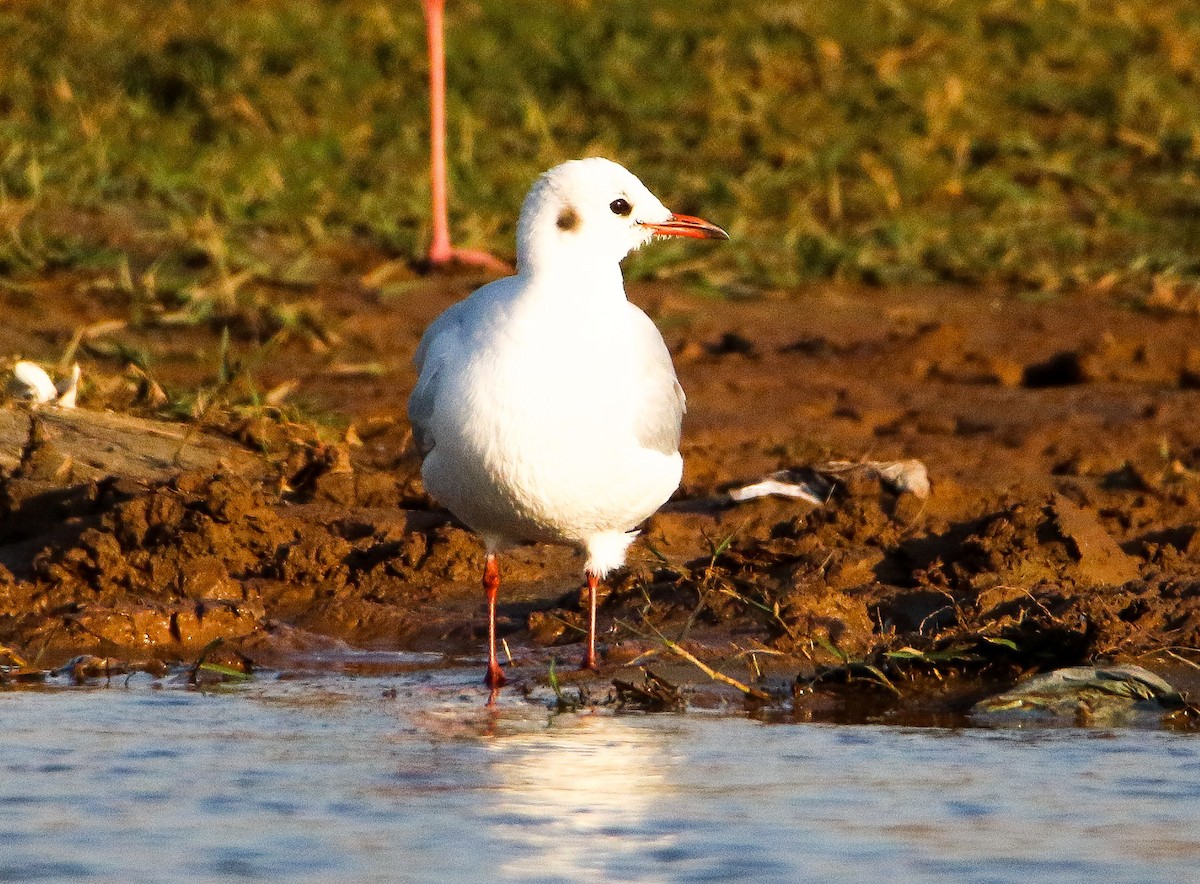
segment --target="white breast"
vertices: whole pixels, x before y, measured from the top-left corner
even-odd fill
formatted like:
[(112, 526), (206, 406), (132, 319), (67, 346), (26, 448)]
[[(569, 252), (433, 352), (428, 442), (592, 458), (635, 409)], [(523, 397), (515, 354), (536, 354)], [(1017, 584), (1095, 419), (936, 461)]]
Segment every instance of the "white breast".
[(586, 545), (596, 534), (626, 533), (654, 512), (677, 487), (683, 467), (680, 455), (644, 448), (635, 435), (639, 365), (638, 340), (630, 333), (629, 308), (624, 298), (611, 303), (558, 299), (515, 298), (487, 301), (446, 346), (431, 431), (436, 443), (422, 470), (428, 490), (478, 533), (499, 541), (540, 540)]

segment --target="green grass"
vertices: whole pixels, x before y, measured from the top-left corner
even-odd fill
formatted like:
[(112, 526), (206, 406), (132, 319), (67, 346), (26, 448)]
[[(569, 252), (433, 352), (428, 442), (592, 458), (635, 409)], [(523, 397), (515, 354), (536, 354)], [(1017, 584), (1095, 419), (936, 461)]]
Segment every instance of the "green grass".
[[(1200, 280), (1200, 13), (1193, 0), (863, 0), (634, 2), (449, 0), (447, 33), (453, 226), (456, 242), (511, 255), (515, 212), (533, 176), (564, 158), (602, 153), (626, 164), (675, 209), (709, 216), (734, 234), (730, 245), (703, 251), (666, 243), (631, 260), (632, 275), (702, 278), (713, 287), (788, 286), (828, 277), (884, 284), (956, 280), (1050, 291), (1095, 284), (1146, 287), (1159, 277), (1190, 284)], [(415, 261), (429, 239), (424, 27), (418, 0), (171, 4), (107, 0), (47, 5), (20, 1), (0, 6), (0, 271), (11, 274), (106, 260), (108, 252), (86, 236), (66, 236), (46, 219), (80, 211), (124, 218), (170, 261), (199, 250), (187, 273), (201, 268), (227, 279), (245, 266), (280, 275), (312, 244), (354, 238)]]

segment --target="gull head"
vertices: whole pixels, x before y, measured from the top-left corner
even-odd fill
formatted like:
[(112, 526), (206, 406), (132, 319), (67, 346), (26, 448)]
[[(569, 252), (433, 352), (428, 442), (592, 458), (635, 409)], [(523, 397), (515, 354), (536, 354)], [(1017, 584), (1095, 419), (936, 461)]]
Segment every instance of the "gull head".
[(518, 272), (525, 274), (537, 273), (552, 267), (582, 272), (605, 265), (615, 267), (626, 255), (658, 236), (729, 239), (722, 229), (702, 219), (670, 212), (638, 178), (617, 163), (599, 157), (562, 163), (541, 175), (525, 199), (518, 224), (517, 245)]

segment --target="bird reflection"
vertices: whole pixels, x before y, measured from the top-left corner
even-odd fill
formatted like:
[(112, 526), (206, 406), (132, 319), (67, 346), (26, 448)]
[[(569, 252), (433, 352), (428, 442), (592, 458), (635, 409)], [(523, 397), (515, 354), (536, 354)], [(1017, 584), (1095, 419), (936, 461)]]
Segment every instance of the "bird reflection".
[(498, 870), (503, 876), (530, 879), (593, 877), (636, 879), (625, 870), (648, 868), (647, 853), (671, 848), (676, 836), (658, 829), (649, 818), (654, 806), (668, 800), (666, 782), (674, 759), (668, 748), (669, 733), (643, 728), (620, 718), (595, 715), (570, 719), (568, 726), (488, 740), (489, 776), (499, 793), (487, 817), (490, 838), (507, 844), (500, 854), (509, 857)]

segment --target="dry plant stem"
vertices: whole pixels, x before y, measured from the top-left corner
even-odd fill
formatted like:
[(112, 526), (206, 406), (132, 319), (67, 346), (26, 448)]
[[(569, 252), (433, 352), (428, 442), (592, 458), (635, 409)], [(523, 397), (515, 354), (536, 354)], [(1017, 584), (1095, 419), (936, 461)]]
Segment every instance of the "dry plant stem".
[(507, 680), (498, 662), (496, 652), (496, 601), (500, 583), (500, 576), (496, 554), (488, 553), (486, 557), (483, 586), (487, 595), (489, 660), (484, 683), (494, 691), (505, 684)]
[(1194, 669), (1200, 669), (1200, 665), (1168, 648), (1162, 652), (1167, 656)]
[(747, 685), (710, 667), (671, 640), (660, 636), (661, 640), (668, 649), (685, 660), (693, 664), (712, 679), (729, 685), (749, 696), (762, 700), (770, 700), (769, 695), (762, 691)]

